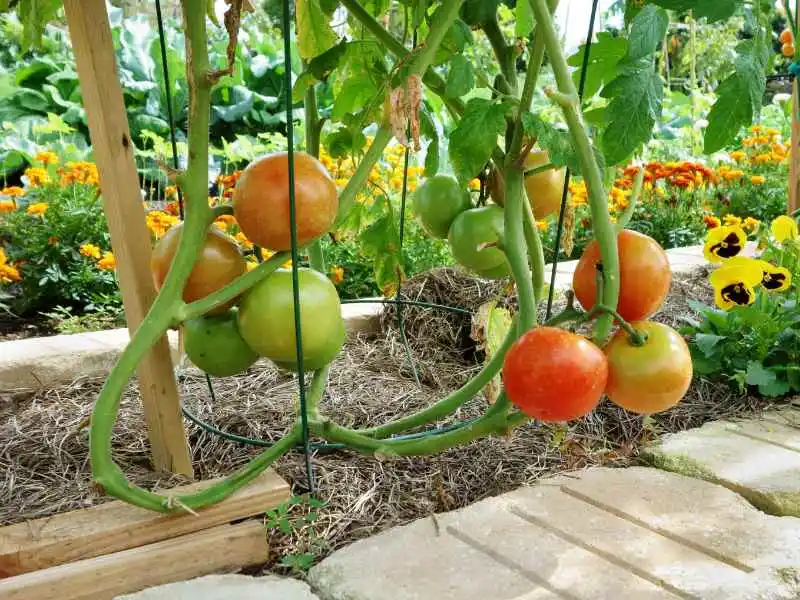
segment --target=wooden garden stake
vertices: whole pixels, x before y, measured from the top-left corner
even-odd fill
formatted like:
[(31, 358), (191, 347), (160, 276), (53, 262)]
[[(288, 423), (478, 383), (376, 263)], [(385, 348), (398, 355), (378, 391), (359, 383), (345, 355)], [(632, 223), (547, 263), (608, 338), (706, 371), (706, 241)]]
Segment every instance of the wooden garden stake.
[[(156, 295), (149, 267), (151, 251), (150, 234), (147, 228), (124, 100), (117, 70), (111, 30), (104, 0), (65, 0), (64, 5), (95, 157), (99, 172), (104, 208), (118, 265), (119, 280), (129, 333), (133, 334), (145, 317)], [(141, 395), (148, 428), (154, 469), (192, 476), (192, 466), (184, 429), (168, 341), (165, 335), (152, 349), (140, 364), (138, 370)]]

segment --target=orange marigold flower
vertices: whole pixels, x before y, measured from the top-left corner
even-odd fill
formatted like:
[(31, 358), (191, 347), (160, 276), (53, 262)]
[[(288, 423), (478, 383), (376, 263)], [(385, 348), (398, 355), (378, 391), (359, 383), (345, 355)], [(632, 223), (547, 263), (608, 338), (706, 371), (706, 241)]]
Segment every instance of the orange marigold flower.
[(155, 210), (148, 213), (146, 217), (146, 223), (148, 228), (154, 235), (159, 240), (167, 231), (180, 222), (179, 218), (161, 211)]
[(81, 245), (79, 249), (80, 254), (86, 257), (91, 258), (98, 260), (101, 258), (101, 249), (97, 246), (91, 243), (87, 243)]
[(711, 229), (716, 228), (721, 226), (721, 222), (719, 218), (715, 216), (711, 215), (705, 215), (704, 218), (704, 223), (706, 224), (707, 228)]
[(101, 259), (97, 263), (98, 267), (103, 270), (111, 271), (115, 269), (117, 265), (116, 259), (112, 252), (107, 251), (103, 255)]
[(45, 165), (56, 165), (60, 162), (58, 157), (56, 153), (49, 151), (41, 151), (35, 155), (34, 160), (35, 162), (39, 162)]
[(759, 175), (755, 175), (750, 178), (751, 183), (754, 185), (762, 185), (766, 182), (766, 178), (763, 176)]
[(253, 248), (253, 243), (247, 238), (243, 232), (240, 231), (235, 234), (234, 239), (241, 245), (245, 248), (249, 249)]
[(477, 178), (473, 178), (469, 183), (469, 189), (474, 190), (480, 190), (481, 184), (479, 179)]
[(164, 190), (165, 197), (177, 197), (177, 186), (171, 185), (173, 186), (166, 186)]
[(24, 189), (18, 186), (11, 186), (3, 188), (0, 192), (0, 195), (14, 198), (23, 196), (26, 193)]
[(0, 283), (4, 283), (7, 284), (18, 281), (21, 281), (21, 276), (19, 270), (13, 265), (5, 263), (0, 263)]
[(15, 202), (12, 200), (0, 200), (0, 214), (8, 212), (11, 212), (15, 210), (16, 206)]
[(741, 218), (735, 215), (728, 214), (723, 217), (723, 222), (725, 226), (732, 227), (737, 226), (741, 226), (742, 222)]
[(761, 223), (759, 220), (752, 217), (746, 217), (742, 223), (742, 227), (746, 232), (756, 233), (760, 228)]
[(227, 214), (223, 214), (218, 217), (215, 222), (221, 229), (226, 230), (231, 227), (236, 225), (236, 220), (234, 216)]
[(49, 207), (47, 203), (43, 203), (39, 202), (41, 203), (36, 203), (28, 205), (27, 210), (28, 215), (42, 215), (47, 211)]
[(25, 170), (24, 174), (28, 181), (31, 187), (38, 187), (49, 183), (50, 179), (49, 175), (45, 169), (38, 167), (31, 167)]
[(539, 231), (543, 232), (547, 231), (548, 227), (548, 222), (544, 220), (537, 220), (536, 222), (536, 226)]
[(49, 236), (48, 239), (48, 244), (52, 246), (54, 246), (60, 243), (60, 237), (56, 236)]
[(335, 265), (331, 267), (330, 279), (334, 285), (338, 285), (342, 283), (344, 279), (344, 270), (341, 266)]
[(750, 160), (755, 164), (766, 164), (772, 161), (772, 154), (768, 153), (764, 153), (757, 155)]

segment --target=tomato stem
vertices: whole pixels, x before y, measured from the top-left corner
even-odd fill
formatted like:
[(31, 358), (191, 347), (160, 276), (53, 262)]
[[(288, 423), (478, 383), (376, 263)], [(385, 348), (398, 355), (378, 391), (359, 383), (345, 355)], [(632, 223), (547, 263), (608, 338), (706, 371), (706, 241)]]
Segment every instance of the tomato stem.
[[(537, 29), (541, 31), (559, 91), (547, 90), (547, 94), (560, 105), (573, 140), (574, 147), (581, 166), (581, 172), (589, 190), (593, 229), (600, 248), (602, 261), (605, 267), (604, 274), (605, 283), (603, 292), (602, 301), (605, 305), (617, 307), (620, 287), (619, 274), (619, 259), (617, 246), (616, 231), (609, 216), (607, 197), (600, 168), (598, 164), (581, 114), (577, 90), (571, 76), (548, 5), (547, 0), (529, 0), (533, 9), (537, 24)], [(596, 322), (594, 335), (595, 341), (603, 342), (611, 331), (612, 322), (610, 317), (604, 315)]]
[(629, 201), (624, 211), (617, 221), (616, 228), (618, 232), (619, 232), (626, 228), (632, 217), (637, 204), (641, 196), (646, 169), (643, 164), (639, 169)]
[(504, 176), (506, 184), (506, 199), (504, 211), (504, 243), (506, 256), (513, 276), (517, 286), (519, 305), (519, 320), (517, 328), (520, 336), (536, 324), (536, 314), (535, 293), (528, 259), (527, 246), (524, 231), (524, 206), (527, 202), (523, 184), (523, 172), (512, 163), (506, 167)]

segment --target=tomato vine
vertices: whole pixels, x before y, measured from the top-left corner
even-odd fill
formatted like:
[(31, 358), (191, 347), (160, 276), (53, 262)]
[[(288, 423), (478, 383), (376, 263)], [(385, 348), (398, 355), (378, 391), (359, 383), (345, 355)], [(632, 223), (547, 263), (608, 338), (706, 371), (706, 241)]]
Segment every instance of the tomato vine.
[[(207, 0), (181, 0), (185, 27), (189, 103), (188, 162), (186, 170), (173, 174), (186, 202), (186, 220), (169, 271), (146, 318), (115, 365), (96, 402), (90, 427), (90, 456), (94, 479), (108, 494), (147, 509), (164, 512), (200, 509), (226, 498), (311, 434), (358, 451), (379, 456), (430, 454), (489, 435), (504, 434), (543, 412), (526, 411), (531, 402), (510, 395), (531, 392), (531, 358), (537, 330), (552, 333), (555, 325), (593, 323), (593, 345), (573, 333), (555, 332), (560, 343), (581, 348), (594, 364), (585, 370), (579, 405), (586, 408), (599, 402), (609, 367), (597, 346), (605, 346), (616, 322), (625, 333), (613, 337), (611, 375), (617, 386), (613, 392), (629, 401), (618, 371), (631, 355), (646, 354), (650, 346), (646, 333), (651, 330), (669, 341), (670, 336), (647, 322), (628, 324), (622, 301), (635, 286), (622, 278), (627, 262), (617, 238), (626, 239), (625, 222), (633, 208), (616, 225), (609, 216), (604, 170), (632, 158), (649, 139), (660, 112), (663, 90), (655, 59), (669, 20), (666, 10), (695, 9), (697, 18), (724, 19), (745, 8), (744, 0), (658, 0), (626, 3), (627, 50), (612, 67), (601, 95), (609, 101), (601, 134), (590, 138), (580, 98), (552, 17), (559, 0), (516, 0), (517, 32), (520, 44), (507, 41), (497, 19), (497, 2), (483, 3), (478, 0), (406, 0), (414, 17), (414, 29), (428, 31), (421, 44), (410, 51), (357, 0), (298, 0), (295, 4), (303, 72), (288, 94), (305, 100), (307, 154), (318, 157), (325, 118), (318, 113), (316, 87), (353, 49), (352, 43), (339, 41), (328, 23), (307, 23), (309, 14), (331, 15), (340, 4), (374, 39), (380, 49), (372, 65), (382, 78), (373, 95), (354, 111), (360, 114), (346, 126), (359, 127), (371, 118), (378, 128), (339, 197), (333, 231), (348, 217), (384, 149), (394, 137), (404, 138), (407, 126), (418, 143), (423, 100), (419, 82), (439, 98), (456, 123), (449, 135), (452, 170), (460, 185), (489, 170), (502, 182), (503, 228), (486, 246), (505, 255), (516, 287), (520, 307), (502, 344), (476, 375), (452, 394), (421, 411), (380, 426), (359, 430), (343, 427), (319, 410), (331, 366), (320, 367), (314, 374), (297, 422), (284, 437), (225, 479), (199, 492), (181, 495), (157, 494), (131, 484), (112, 458), (111, 436), (123, 391), (144, 355), (170, 328), (203, 316), (248, 292), (293, 258), (293, 292), (299, 285), (296, 237), (291, 252), (281, 251), (208, 296), (186, 304), (181, 296), (213, 220), (231, 211), (230, 207), (209, 208), (207, 183), (211, 93), (219, 78), (233, 65), (241, 0), (230, 0), (225, 24), (231, 39), (227, 69), (215, 70), (208, 57)], [(570, 303), (565, 311), (539, 327), (536, 308), (544, 293), (544, 254), (526, 181), (536, 173), (566, 167), (582, 176), (587, 185), (597, 255), (589, 273), (595, 296), (583, 312)], [(770, 10), (762, 0), (754, 0), (757, 36), (739, 45), (736, 72), (723, 84), (706, 133), (706, 149), (714, 149), (736, 134), (735, 127), (753, 119), (766, 61), (761, 11)], [(457, 49), (473, 28), (484, 31), (500, 67), (489, 99), (451, 93), (462, 88), (433, 70), (446, 43)], [(480, 417), (436, 435), (392, 437), (424, 426), (452, 414), (502, 372), (512, 354), (516, 359), (507, 376), (517, 378)], [(532, 111), (532, 103), (546, 55), (557, 86), (544, 88), (545, 95), (559, 108), (567, 130), (546, 123)], [(325, 271), (319, 235), (304, 249), (314, 270)], [(547, 152), (549, 163), (528, 170), (525, 161), (537, 143)], [(521, 90), (516, 65), (521, 45), (528, 53)], [(291, 79), (288, 23), (284, 23), (287, 79)], [(644, 319), (660, 306), (666, 291), (650, 299)], [(635, 180), (631, 206), (641, 191), (645, 173), (643, 167)], [(687, 374), (684, 368), (676, 385), (670, 403), (681, 395)], [(580, 370), (580, 360), (561, 361), (545, 353), (546, 360)], [(433, 178), (438, 169), (438, 154), (426, 163), (426, 175)], [(534, 385), (547, 384), (549, 374), (539, 372)], [(374, 72), (357, 74), (368, 88)], [(389, 110), (374, 116), (384, 96)], [(388, 52), (395, 63), (389, 68), (380, 52)]]

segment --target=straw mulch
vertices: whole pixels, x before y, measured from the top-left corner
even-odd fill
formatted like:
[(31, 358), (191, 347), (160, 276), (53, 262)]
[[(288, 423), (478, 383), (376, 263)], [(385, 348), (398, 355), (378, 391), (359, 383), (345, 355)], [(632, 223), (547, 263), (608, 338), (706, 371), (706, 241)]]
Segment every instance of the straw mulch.
[[(554, 472), (597, 464), (623, 466), (636, 459), (639, 446), (661, 433), (698, 426), (709, 420), (754, 415), (770, 406), (766, 400), (733, 393), (730, 389), (699, 379), (679, 407), (647, 421), (604, 403), (592, 414), (567, 428), (530, 423), (503, 439), (485, 439), (429, 457), (378, 460), (346, 451), (318, 451), (313, 458), (318, 498), (326, 503), (315, 522), (297, 527), (291, 537), (271, 532), (276, 561), (266, 567), (281, 571), (276, 559), (287, 554), (309, 552), (320, 558), (343, 545), (398, 524), (465, 505), (525, 485)], [(334, 365), (322, 409), (340, 424), (357, 427), (379, 424), (422, 408), (459, 386), (478, 369), (481, 356), (470, 339), (470, 316), (406, 306), (403, 312), (411, 354), (422, 384), (417, 385), (398, 331), (395, 310), (387, 309), (380, 333), (351, 339)], [(104, 502), (91, 485), (87, 455), (88, 433), (78, 427), (89, 415), (102, 381), (78, 381), (0, 406), (0, 525), (17, 522)], [(216, 403), (212, 402), (203, 375), (193, 369), (184, 370), (179, 383), (185, 402), (202, 418), (229, 432), (276, 441), (293, 422), (297, 388), (293, 378), (261, 363), (242, 376), (215, 381)], [(502, 303), (514, 304), (501, 283), (479, 281), (454, 269), (441, 269), (410, 280), (404, 287), (404, 298), (475, 309), (481, 302), (500, 297)], [(146, 436), (135, 385), (125, 393), (113, 440), (115, 459), (135, 484), (164, 487), (182, 482), (177, 477), (161, 478), (149, 471)], [(254, 448), (227, 441), (187, 424), (197, 477), (205, 479), (228, 473), (259, 451)], [(674, 280), (673, 292), (658, 319), (675, 326), (692, 313), (685, 304), (688, 298), (709, 301), (704, 272)], [(278, 460), (276, 470), (302, 494), (306, 489), (305, 459), (298, 450)], [(480, 395), (462, 407), (453, 418), (466, 419), (479, 415), (487, 405)], [(290, 514), (299, 516), (308, 509), (298, 505)]]

